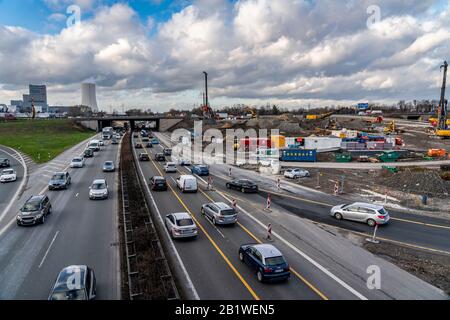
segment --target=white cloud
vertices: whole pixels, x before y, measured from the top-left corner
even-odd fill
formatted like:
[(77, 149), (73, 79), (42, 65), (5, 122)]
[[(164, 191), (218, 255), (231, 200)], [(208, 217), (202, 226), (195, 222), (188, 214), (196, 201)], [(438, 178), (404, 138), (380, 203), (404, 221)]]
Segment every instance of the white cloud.
[[(10, 26), (0, 26), (0, 85), (0, 100), (10, 99), (12, 93), (32, 82), (44, 82), (48, 84), (50, 102), (77, 103), (79, 83), (87, 79), (95, 80), (99, 87), (99, 101), (105, 105), (131, 104), (145, 106), (191, 105), (200, 101), (198, 91), (202, 89), (202, 71), (207, 70), (210, 75), (212, 103), (256, 102), (275, 101), (287, 105), (311, 101), (336, 104), (363, 99), (385, 100), (434, 98), (438, 95), (439, 69), (442, 59), (449, 56), (450, 29), (447, 23), (450, 7), (443, 13), (430, 13), (431, 0), (410, 0), (407, 5), (403, 0), (378, 1), (383, 19), (368, 30), (366, 25), (367, 15), (366, 10), (372, 1), (352, 1), (345, 5), (333, 0), (324, 0), (316, 3), (299, 0), (241, 0), (233, 4), (224, 0), (198, 0), (175, 14), (166, 22), (156, 24), (151, 16), (142, 24), (137, 15), (127, 4), (97, 7), (102, 1), (74, 1), (86, 10), (93, 10), (93, 17), (82, 21), (80, 25), (64, 29), (56, 35), (40, 35), (24, 29)], [(73, 1), (59, 0), (45, 0), (53, 8), (66, 6)], [(55, 15), (48, 18), (54, 21), (63, 17)]]

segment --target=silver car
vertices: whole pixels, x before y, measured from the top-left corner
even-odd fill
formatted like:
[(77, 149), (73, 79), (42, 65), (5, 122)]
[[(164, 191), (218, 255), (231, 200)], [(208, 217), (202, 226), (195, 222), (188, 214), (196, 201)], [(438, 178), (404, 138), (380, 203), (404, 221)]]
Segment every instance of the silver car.
[(201, 211), (202, 215), (210, 219), (214, 225), (236, 224), (237, 220), (237, 213), (233, 208), (226, 204), (222, 202), (218, 202), (216, 203), (208, 203), (203, 205)]
[(192, 218), (188, 213), (184, 212), (174, 213), (166, 215), (165, 223), (171, 237), (175, 239), (180, 238), (187, 238), (196, 237), (198, 234), (198, 230), (196, 225)]
[(89, 189), (89, 198), (92, 200), (103, 199), (107, 199), (109, 195), (108, 187), (107, 183), (105, 179), (97, 179), (99, 180), (94, 180), (92, 184)]
[(386, 224), (390, 219), (389, 213), (385, 210), (383, 206), (369, 203), (355, 202), (357, 203), (339, 205), (335, 206), (331, 209), (330, 214), (338, 220), (344, 219), (366, 223), (371, 227), (373, 227), (377, 224)]

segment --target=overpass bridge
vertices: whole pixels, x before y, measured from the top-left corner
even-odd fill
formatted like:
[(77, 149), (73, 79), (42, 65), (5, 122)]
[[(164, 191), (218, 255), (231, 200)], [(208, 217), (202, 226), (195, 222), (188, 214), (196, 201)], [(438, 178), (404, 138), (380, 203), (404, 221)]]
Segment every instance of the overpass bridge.
[(151, 123), (150, 124), (154, 131), (159, 131), (163, 132), (168, 130), (183, 120), (185, 118), (172, 118), (153, 116), (107, 116), (103, 117), (85, 117), (74, 119), (83, 126), (90, 129), (100, 132), (103, 128), (108, 127), (112, 127), (114, 122), (128, 122), (133, 131), (136, 127), (136, 123), (143, 122)]

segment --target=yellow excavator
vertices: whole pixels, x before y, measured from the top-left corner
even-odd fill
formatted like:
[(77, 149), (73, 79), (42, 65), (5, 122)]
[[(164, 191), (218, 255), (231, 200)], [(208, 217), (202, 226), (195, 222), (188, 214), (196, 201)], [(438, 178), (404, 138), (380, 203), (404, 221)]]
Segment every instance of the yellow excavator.
[(397, 130), (396, 124), (394, 120), (393, 120), (391, 121), (390, 121), (388, 125), (383, 129), (383, 132), (387, 134), (393, 133), (397, 133), (398, 132), (398, 128)]
[(252, 114), (252, 118), (257, 118), (258, 116), (258, 115), (255, 109), (250, 107), (246, 107), (244, 110), (244, 112)]

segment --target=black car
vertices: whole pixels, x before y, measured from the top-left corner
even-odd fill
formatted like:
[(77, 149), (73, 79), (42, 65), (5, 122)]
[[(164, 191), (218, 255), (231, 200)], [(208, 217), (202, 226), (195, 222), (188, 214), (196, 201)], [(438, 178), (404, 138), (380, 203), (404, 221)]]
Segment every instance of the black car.
[(21, 209), (17, 217), (17, 225), (21, 226), (28, 225), (44, 224), (46, 218), (52, 211), (52, 206), (49, 198), (45, 195), (39, 195), (37, 196), (32, 196), (26, 201), (24, 205)]
[(94, 151), (91, 149), (86, 149), (84, 152), (84, 158), (90, 158), (94, 157)]
[(0, 158), (0, 168), (10, 167), (10, 160), (6, 158)]
[(251, 192), (258, 192), (258, 187), (255, 183), (250, 180), (246, 179), (236, 179), (226, 183), (226, 187), (229, 189), (233, 189), (241, 191), (242, 193)]
[(49, 182), (49, 190), (54, 190), (67, 189), (68, 187), (71, 183), (71, 178), (69, 173), (67, 172), (57, 172), (59, 173), (55, 173)]
[(148, 154), (146, 153), (141, 153), (139, 156), (139, 161), (150, 161), (150, 158)]
[(163, 153), (157, 153), (155, 156), (155, 160), (159, 162), (164, 162), (166, 159)]
[(168, 187), (167, 182), (165, 178), (161, 176), (155, 176), (150, 179), (150, 186), (151, 190), (156, 191), (167, 191)]
[(142, 145), (143, 144), (137, 143), (135, 145), (136, 150), (137, 149), (142, 149), (143, 148)]
[(150, 142), (149, 141), (146, 145), (146, 148), (153, 148), (153, 144)]
[(74, 265), (65, 268), (60, 272), (49, 296), (48, 300), (93, 300), (96, 296), (96, 280), (94, 270), (84, 265)]
[(166, 148), (163, 150), (164, 155), (167, 156), (171, 156), (172, 154), (172, 149)]

